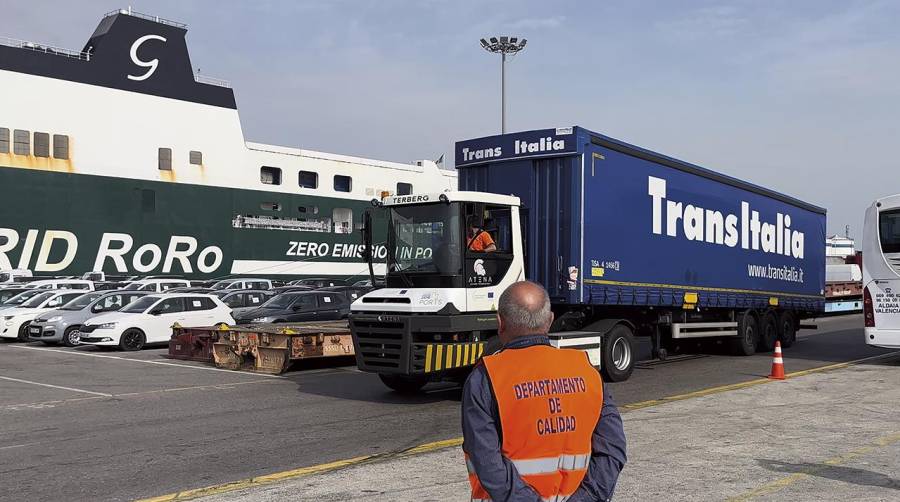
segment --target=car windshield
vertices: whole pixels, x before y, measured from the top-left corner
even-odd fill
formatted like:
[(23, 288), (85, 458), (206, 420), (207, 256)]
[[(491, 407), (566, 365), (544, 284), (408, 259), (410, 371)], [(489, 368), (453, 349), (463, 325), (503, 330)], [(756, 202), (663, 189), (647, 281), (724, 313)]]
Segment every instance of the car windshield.
[(139, 290), (145, 284), (141, 283), (132, 283), (130, 284), (123, 289), (127, 290)]
[(25, 291), (8, 299), (3, 305), (20, 305), (29, 299), (37, 295), (42, 294), (47, 292), (35, 289), (30, 289), (32, 290)]
[(129, 313), (142, 313), (154, 305), (160, 298), (155, 296), (145, 296), (134, 301), (128, 305), (124, 308), (120, 310), (120, 312)]
[(38, 307), (44, 302), (57, 294), (58, 293), (52, 292), (46, 292), (46, 291), (38, 294), (29, 299), (21, 304), (21, 307), (26, 308), (33, 308)]
[(281, 309), (285, 308), (289, 306), (297, 299), (298, 295), (288, 294), (283, 294), (275, 297), (260, 306), (262, 308), (277, 309)]
[(11, 299), (22, 293), (22, 289), (11, 289), (9, 290), (0, 290), (0, 305), (5, 304)]
[(102, 296), (102, 293), (87, 293), (77, 297), (71, 301), (61, 308), (61, 310), (70, 310), (74, 311), (81, 310), (91, 304), (95, 300), (101, 296)]
[(232, 291), (221, 290), (217, 290), (210, 293), (211, 294), (219, 297), (220, 298), (233, 293)]
[(462, 270), (461, 255), (462, 247), (461, 242), (460, 209), (458, 204), (433, 204), (420, 206), (400, 206), (391, 208), (388, 241), (388, 268), (390, 272), (427, 273), (445, 275), (460, 275)]

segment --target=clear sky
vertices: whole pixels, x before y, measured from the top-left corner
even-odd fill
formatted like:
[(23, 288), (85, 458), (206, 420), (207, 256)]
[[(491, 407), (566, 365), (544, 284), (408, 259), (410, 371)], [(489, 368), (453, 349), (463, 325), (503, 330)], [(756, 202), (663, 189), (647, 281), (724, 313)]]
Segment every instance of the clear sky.
[[(445, 153), (452, 165), (452, 141), (499, 132), (499, 59), (479, 49), (478, 38), (494, 34), (512, 34), (528, 38), (528, 48), (508, 65), (509, 130), (577, 125), (781, 191), (829, 208), (828, 233), (841, 233), (848, 223), (854, 237), (861, 237), (864, 208), (877, 196), (900, 192), (900, 171), (894, 150), (900, 129), (900, 1), (849, 0), (653, 1), (528, 1), (422, 0), (320, 1), (262, 0), (246, 1), (130, 0), (135, 10), (187, 23), (193, 65), (207, 75), (231, 80), (248, 140), (400, 161), (437, 157)], [(127, 0), (31, 1), (0, 0), (4, 20), (0, 35), (80, 49), (104, 13), (127, 6)]]

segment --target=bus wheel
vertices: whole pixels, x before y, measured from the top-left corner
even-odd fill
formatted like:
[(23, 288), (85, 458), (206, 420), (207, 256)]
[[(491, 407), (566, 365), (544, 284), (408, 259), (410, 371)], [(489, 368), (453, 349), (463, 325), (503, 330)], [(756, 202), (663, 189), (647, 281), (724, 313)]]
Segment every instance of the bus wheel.
[(383, 374), (379, 373), (378, 376), (385, 385), (395, 391), (402, 394), (413, 394), (419, 391), (429, 382), (430, 378), (425, 375), (411, 375), (389, 374)]
[(779, 339), (783, 348), (789, 348), (796, 342), (797, 336), (793, 315), (789, 312), (783, 312), (780, 317), (778, 325), (779, 327), (778, 333)]
[(605, 381), (612, 382), (626, 381), (631, 375), (635, 364), (633, 335), (631, 329), (626, 325), (618, 324), (603, 337), (601, 373)]
[(769, 312), (762, 317), (760, 329), (759, 344), (758, 348), (762, 352), (772, 352), (774, 349), (776, 340), (778, 339), (778, 318), (777, 314), (773, 312)]
[(740, 315), (738, 323), (738, 336), (732, 340), (732, 350), (737, 355), (749, 356), (755, 354), (759, 338), (758, 323), (753, 311), (747, 310)]

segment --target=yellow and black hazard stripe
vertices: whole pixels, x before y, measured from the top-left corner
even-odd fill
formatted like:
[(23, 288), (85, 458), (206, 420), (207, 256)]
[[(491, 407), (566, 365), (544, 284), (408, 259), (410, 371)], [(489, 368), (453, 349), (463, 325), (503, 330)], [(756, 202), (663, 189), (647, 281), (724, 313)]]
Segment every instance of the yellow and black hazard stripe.
[(475, 364), (476, 360), (483, 354), (486, 342), (472, 342), (468, 343), (438, 344), (427, 344), (425, 348), (425, 366), (424, 370), (426, 373), (469, 366)]

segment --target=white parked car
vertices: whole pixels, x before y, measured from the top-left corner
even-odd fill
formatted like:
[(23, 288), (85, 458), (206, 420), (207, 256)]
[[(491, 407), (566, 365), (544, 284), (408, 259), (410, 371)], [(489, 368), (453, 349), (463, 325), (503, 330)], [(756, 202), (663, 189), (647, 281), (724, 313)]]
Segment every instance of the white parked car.
[(181, 279), (144, 279), (130, 282), (124, 289), (127, 290), (146, 291), (151, 292), (163, 292), (170, 289), (187, 287), (191, 286), (190, 281)]
[(216, 296), (203, 294), (175, 293), (163, 295), (151, 295), (140, 298), (118, 311), (104, 314), (89, 319), (81, 326), (79, 343), (87, 345), (115, 346), (128, 351), (139, 350), (148, 344), (167, 342), (171, 337), (173, 325), (177, 323), (182, 326), (211, 326), (219, 323), (236, 324), (231, 315), (231, 308), (226, 305)]
[(75, 289), (92, 291), (95, 289), (92, 281), (77, 279), (50, 279), (46, 280), (38, 280), (25, 283), (28, 287), (38, 289)]
[(74, 290), (50, 290), (40, 292), (14, 308), (5, 309), (0, 314), (0, 338), (17, 339), (24, 341), (28, 341), (27, 327), (38, 315), (61, 307), (70, 301), (82, 295), (84, 291)]

